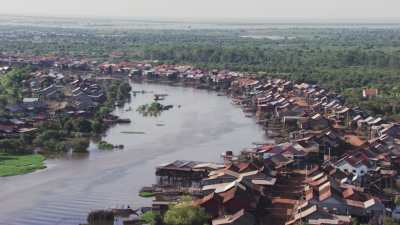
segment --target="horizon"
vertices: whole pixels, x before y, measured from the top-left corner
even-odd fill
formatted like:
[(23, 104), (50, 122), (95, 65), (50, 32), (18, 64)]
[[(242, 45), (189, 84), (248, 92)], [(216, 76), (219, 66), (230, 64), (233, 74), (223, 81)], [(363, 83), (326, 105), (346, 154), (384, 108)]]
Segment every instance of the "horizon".
[(294, 21), (298, 20), (315, 21), (328, 21), (332, 22), (339, 21), (375, 21), (382, 22), (391, 21), (400, 22), (400, 17), (397, 12), (400, 7), (400, 1), (394, 0), (303, 0), (252, 0), (242, 1), (220, 0), (216, 1), (210, 0), (197, 1), (193, 0), (115, 0), (111, 1), (107, 0), (100, 1), (92, 0), (86, 0), (82, 1), (78, 0), (37, 0), (33, 1), (27, 0), (15, 0), (7, 1), (0, 9), (0, 15), (13, 15), (43, 17), (82, 18), (101, 18), (124, 19), (152, 19), (168, 21), (172, 20), (229, 21), (243, 20), (250, 21), (263, 21), (267, 20), (280, 21)]
[(400, 24), (400, 17), (375, 18), (371, 17), (359, 18), (320, 18), (298, 17), (250, 17), (244, 18), (224, 17), (217, 18), (185, 17), (154, 17), (150, 16), (146, 17), (124, 16), (111, 16), (79, 15), (68, 15), (38, 14), (8, 14), (0, 13), (0, 18), (23, 18), (46, 19), (72, 19), (95, 20), (105, 20), (122, 21), (126, 20), (131, 21), (156, 22), (185, 23), (210, 23), (243, 24), (285, 24), (351, 24)]

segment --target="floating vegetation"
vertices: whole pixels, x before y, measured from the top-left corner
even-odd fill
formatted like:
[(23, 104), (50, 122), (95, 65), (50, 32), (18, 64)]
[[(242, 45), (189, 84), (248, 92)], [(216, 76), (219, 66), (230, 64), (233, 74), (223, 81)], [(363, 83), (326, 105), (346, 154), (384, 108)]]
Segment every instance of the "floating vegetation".
[(173, 105), (167, 105), (165, 106), (158, 102), (152, 102), (151, 104), (147, 104), (139, 106), (137, 110), (137, 112), (138, 112), (144, 116), (149, 116), (156, 117), (160, 116), (163, 111), (168, 110), (173, 108)]
[(125, 147), (122, 145), (114, 145), (105, 141), (100, 141), (98, 144), (98, 148), (101, 150), (109, 150), (118, 149), (122, 149)]
[(155, 194), (151, 192), (141, 191), (139, 194), (140, 197), (147, 198), (154, 197), (155, 195)]

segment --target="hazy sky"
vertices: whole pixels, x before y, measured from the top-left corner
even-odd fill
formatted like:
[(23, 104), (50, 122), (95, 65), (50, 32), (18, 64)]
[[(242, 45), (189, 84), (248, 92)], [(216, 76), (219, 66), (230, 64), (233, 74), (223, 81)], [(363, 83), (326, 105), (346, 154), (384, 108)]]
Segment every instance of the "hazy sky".
[(0, 10), (0, 14), (20, 14), (43, 15), (75, 16), (134, 17), (184, 18), (284, 18), (311, 18), (334, 19), (351, 19), (370, 18), (374, 19), (391, 18), (400, 18), (400, 0), (0, 0), (1, 5)]

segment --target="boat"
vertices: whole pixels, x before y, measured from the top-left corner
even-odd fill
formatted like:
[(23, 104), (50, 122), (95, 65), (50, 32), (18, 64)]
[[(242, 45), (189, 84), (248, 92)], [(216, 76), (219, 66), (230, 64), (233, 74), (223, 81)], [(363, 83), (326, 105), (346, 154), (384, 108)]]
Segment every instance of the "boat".
[(117, 118), (116, 123), (131, 123), (131, 120), (129, 119), (120, 119), (122, 118), (118, 119)]
[(164, 108), (161, 110), (168, 110), (173, 108), (173, 105), (167, 105), (162, 107)]
[(157, 101), (165, 100), (165, 96), (159, 95), (155, 94), (157, 95), (154, 95), (154, 100)]
[(253, 116), (253, 114), (249, 113), (247, 113), (246, 112), (245, 117), (252, 118)]

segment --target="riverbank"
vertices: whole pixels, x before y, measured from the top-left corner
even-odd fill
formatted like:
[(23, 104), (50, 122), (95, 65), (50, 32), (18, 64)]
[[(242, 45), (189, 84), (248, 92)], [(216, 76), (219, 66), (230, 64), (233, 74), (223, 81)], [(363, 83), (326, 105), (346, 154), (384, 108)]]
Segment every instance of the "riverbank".
[(45, 157), (41, 155), (37, 154), (23, 155), (12, 155), (8, 154), (0, 153), (0, 177), (12, 176), (19, 175), (36, 171), (41, 169), (45, 169), (46, 167), (44, 163), (45, 159)]

